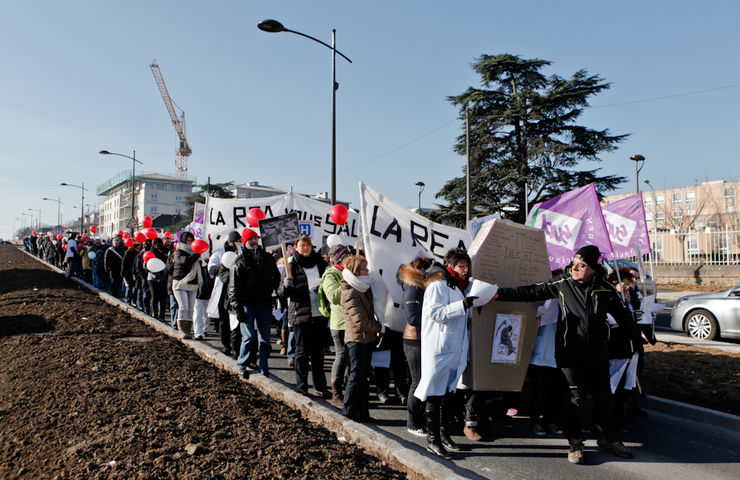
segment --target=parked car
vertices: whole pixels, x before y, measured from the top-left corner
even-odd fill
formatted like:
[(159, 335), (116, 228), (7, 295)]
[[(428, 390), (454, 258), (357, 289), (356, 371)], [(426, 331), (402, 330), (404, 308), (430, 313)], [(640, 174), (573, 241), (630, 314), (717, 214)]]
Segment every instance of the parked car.
[(722, 337), (740, 339), (740, 284), (731, 288), (716, 292), (698, 294), (685, 296), (678, 299), (672, 311), (671, 325), (673, 329), (685, 331), (687, 335), (697, 339), (710, 340)]

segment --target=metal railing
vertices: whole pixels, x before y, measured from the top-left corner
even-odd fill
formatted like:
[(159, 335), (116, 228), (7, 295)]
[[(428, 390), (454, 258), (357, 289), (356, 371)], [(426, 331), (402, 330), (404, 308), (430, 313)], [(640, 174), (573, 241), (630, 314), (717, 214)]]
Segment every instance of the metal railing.
[(735, 229), (728, 227), (718, 227), (695, 230), (677, 231), (666, 231), (650, 232), (653, 262), (657, 264), (696, 264), (719, 265), (735, 265), (740, 264), (740, 229)]

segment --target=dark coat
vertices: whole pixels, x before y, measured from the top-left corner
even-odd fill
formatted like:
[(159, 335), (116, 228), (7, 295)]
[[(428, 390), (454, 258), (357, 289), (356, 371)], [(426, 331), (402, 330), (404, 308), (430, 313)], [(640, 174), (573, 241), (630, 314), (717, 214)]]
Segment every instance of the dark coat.
[[(287, 268), (290, 268), (291, 274), (293, 278), (293, 287), (286, 287), (283, 283), (278, 290), (278, 295), (282, 298), (286, 299), (288, 310), (288, 321), (290, 325), (302, 324), (309, 322), (312, 316), (311, 305), (307, 278), (304, 269), (298, 264), (297, 254), (289, 260)], [(318, 253), (312, 252), (315, 261), (319, 271), (319, 275), (322, 276), (326, 268), (326, 264)]]
[(135, 262), (136, 258), (139, 253), (133, 247), (127, 249), (124, 254), (121, 269), (122, 276), (129, 282), (133, 282), (135, 279)]
[(105, 271), (111, 278), (122, 277), (122, 259), (125, 252), (125, 247), (121, 246), (117, 249), (112, 246), (106, 250), (104, 257), (104, 265)]
[(406, 318), (407, 323), (417, 329), (417, 338), (420, 339), (422, 322), (421, 323), (423, 299), (425, 289), (424, 285), (425, 275), (424, 271), (404, 264), (400, 266), (397, 275), (397, 280), (401, 285), (403, 292), (403, 303), (402, 307)]
[[(200, 254), (194, 253), (189, 253), (181, 248), (175, 251), (173, 258), (173, 265), (172, 276), (173, 280), (181, 280), (188, 275), (195, 264), (200, 258)], [(194, 285), (198, 283), (196, 274), (193, 280), (187, 283)]]
[(606, 319), (607, 312), (612, 315), (620, 327), (624, 327), (628, 335), (632, 335), (631, 313), (627, 309), (613, 285), (609, 284), (603, 275), (597, 273), (590, 285), (573, 280), (569, 272), (563, 275), (542, 283), (515, 288), (499, 288), (498, 299), (502, 301), (535, 301), (558, 298), (560, 315), (556, 330), (555, 358), (559, 367), (578, 367), (599, 359), (606, 359), (608, 355), (607, 343), (610, 336), (610, 329)]
[(273, 256), (258, 246), (258, 260), (246, 248), (237, 259), (230, 272), (228, 284), (229, 304), (231, 309), (237, 313), (242, 312), (247, 305), (264, 305), (272, 303), (272, 293), (280, 286), (280, 274)]

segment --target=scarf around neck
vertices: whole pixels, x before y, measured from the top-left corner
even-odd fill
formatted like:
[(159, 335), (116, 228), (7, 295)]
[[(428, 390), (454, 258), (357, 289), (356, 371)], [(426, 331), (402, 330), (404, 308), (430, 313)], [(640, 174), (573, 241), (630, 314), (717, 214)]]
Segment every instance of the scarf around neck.
[(371, 280), (370, 276), (355, 276), (350, 270), (345, 268), (342, 272), (342, 278), (353, 288), (363, 293), (370, 289), (371, 285)]
[(449, 267), (445, 267), (447, 271), (456, 282), (459, 289), (464, 293), (467, 288), (469, 283), (468, 279), (460, 277), (459, 274)]
[(298, 253), (297, 252), (294, 256), (295, 261), (304, 269), (309, 269), (314, 268), (317, 264), (317, 256), (312, 253), (308, 257), (304, 256)]

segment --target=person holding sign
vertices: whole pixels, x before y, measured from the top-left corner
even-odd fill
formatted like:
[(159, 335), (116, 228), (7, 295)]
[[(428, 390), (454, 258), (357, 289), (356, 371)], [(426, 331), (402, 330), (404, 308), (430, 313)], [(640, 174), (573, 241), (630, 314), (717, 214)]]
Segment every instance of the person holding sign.
[(296, 388), (299, 393), (308, 395), (308, 371), (310, 359), (315, 395), (330, 398), (323, 366), (324, 360), (324, 347), (327, 327), (326, 320), (318, 308), (318, 290), (326, 265), (320, 255), (314, 251), (310, 237), (304, 234), (299, 236), (294, 245), (296, 253), (289, 259), (286, 268), (286, 276), (278, 291), (279, 296), (287, 300), (289, 324), (294, 327), (295, 349), (294, 363), (296, 374)]
[(435, 262), (427, 271), (422, 309), (421, 352), (421, 378), (413, 396), (422, 401), (426, 401), (425, 416), (427, 435), (427, 451), (443, 459), (452, 459), (448, 452), (462, 450), (450, 437), (447, 428), (452, 416), (449, 410), (452, 402), (449, 393), (455, 392), (467, 364), (469, 337), (467, 323), (470, 308), (477, 297), (465, 297), (469, 288), (470, 266), (470, 258), (464, 249), (452, 249), (444, 257), (445, 266)]
[(610, 329), (607, 320), (607, 314), (614, 318), (620, 327), (631, 329), (631, 315), (622, 302), (615, 288), (607, 282), (600, 251), (597, 246), (589, 245), (581, 248), (577, 251), (570, 266), (563, 275), (542, 283), (515, 288), (500, 288), (495, 299), (503, 301), (520, 301), (531, 302), (556, 298), (559, 303), (559, 318), (557, 323), (555, 341), (555, 359), (569, 388), (569, 399), (566, 409), (566, 435), (570, 444), (568, 459), (571, 463), (580, 464), (584, 462), (583, 453), (584, 447), (580, 421), (585, 405), (586, 391), (589, 390), (594, 400), (594, 414), (603, 429), (603, 437), (598, 440), (598, 445), (620, 457), (631, 458), (633, 453), (619, 440), (612, 416), (612, 400), (610, 388), (609, 364), (607, 343)]
[(237, 316), (242, 337), (237, 366), (239, 373), (244, 377), (248, 376), (246, 366), (254, 361), (252, 351), (255, 340), (259, 339), (259, 371), (262, 375), (269, 376), (268, 359), (271, 351), (270, 338), (270, 328), (272, 317), (272, 294), (279, 286), (281, 277), (274, 258), (259, 245), (259, 236), (254, 230), (248, 229), (243, 237), (244, 247), (242, 255), (238, 257), (230, 271), (228, 288), (229, 304)]

